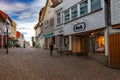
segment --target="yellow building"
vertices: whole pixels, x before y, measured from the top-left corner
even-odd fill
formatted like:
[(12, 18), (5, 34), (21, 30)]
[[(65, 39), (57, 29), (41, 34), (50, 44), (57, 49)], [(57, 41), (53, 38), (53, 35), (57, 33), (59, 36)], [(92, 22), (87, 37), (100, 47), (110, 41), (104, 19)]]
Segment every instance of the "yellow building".
[(16, 40), (16, 24), (12, 19), (11, 24), (12, 24), (11, 31), (11, 35), (9, 37), (9, 43), (11, 44), (8, 46), (13, 48)]

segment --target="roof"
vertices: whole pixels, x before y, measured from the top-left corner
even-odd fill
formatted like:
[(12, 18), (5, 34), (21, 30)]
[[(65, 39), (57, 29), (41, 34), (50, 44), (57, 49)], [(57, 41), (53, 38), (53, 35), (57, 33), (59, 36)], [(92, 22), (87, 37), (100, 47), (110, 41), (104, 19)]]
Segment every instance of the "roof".
[(43, 16), (45, 9), (45, 7), (42, 7), (39, 13), (39, 20), (40, 22), (43, 18)]
[(39, 27), (39, 22), (35, 25), (34, 29), (37, 29), (38, 25)]
[(19, 38), (20, 38), (21, 33), (18, 31), (16, 31), (16, 37)]
[(8, 15), (2, 11), (0, 9), (0, 13), (3, 18), (3, 19), (5, 22), (8, 17)]
[(53, 4), (52, 5), (51, 7), (55, 7), (59, 4), (60, 4), (58, 0), (51, 0)]

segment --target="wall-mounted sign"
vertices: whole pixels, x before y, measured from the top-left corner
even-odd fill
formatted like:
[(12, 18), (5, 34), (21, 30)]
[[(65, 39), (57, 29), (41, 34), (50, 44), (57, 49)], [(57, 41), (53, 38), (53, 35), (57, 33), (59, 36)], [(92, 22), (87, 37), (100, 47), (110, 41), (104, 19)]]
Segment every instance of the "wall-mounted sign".
[(86, 26), (85, 22), (83, 22), (75, 24), (73, 28), (74, 32), (82, 31), (85, 30)]

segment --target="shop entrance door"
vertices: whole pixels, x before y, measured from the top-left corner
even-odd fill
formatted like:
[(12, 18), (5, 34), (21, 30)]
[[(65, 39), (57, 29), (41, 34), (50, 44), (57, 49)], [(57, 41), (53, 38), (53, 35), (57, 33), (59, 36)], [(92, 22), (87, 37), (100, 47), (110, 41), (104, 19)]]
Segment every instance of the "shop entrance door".
[(73, 37), (72, 46), (73, 44), (72, 48), (72, 52), (75, 53), (77, 54), (75, 55), (82, 55), (87, 56), (89, 51), (89, 37), (87, 36), (80, 36), (74, 37), (76, 36)]
[(120, 68), (120, 34), (110, 34), (109, 39), (109, 46), (110, 60), (110, 67), (119, 68)]
[(80, 37), (78, 37), (74, 36), (72, 42), (72, 52), (76, 54), (80, 54), (81, 52), (81, 44)]

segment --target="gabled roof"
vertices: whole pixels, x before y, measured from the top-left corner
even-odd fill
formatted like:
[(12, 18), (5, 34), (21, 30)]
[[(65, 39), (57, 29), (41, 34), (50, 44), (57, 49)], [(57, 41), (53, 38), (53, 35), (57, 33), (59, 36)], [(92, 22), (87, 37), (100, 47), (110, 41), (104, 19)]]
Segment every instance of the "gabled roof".
[(42, 14), (45, 8), (46, 7), (42, 7), (40, 11), (40, 16)]
[(3, 18), (3, 19), (5, 22), (8, 17), (8, 15), (2, 11), (0, 9), (0, 14)]
[(43, 18), (43, 16), (45, 9), (45, 7), (42, 7), (39, 13), (39, 20), (40, 22)]

